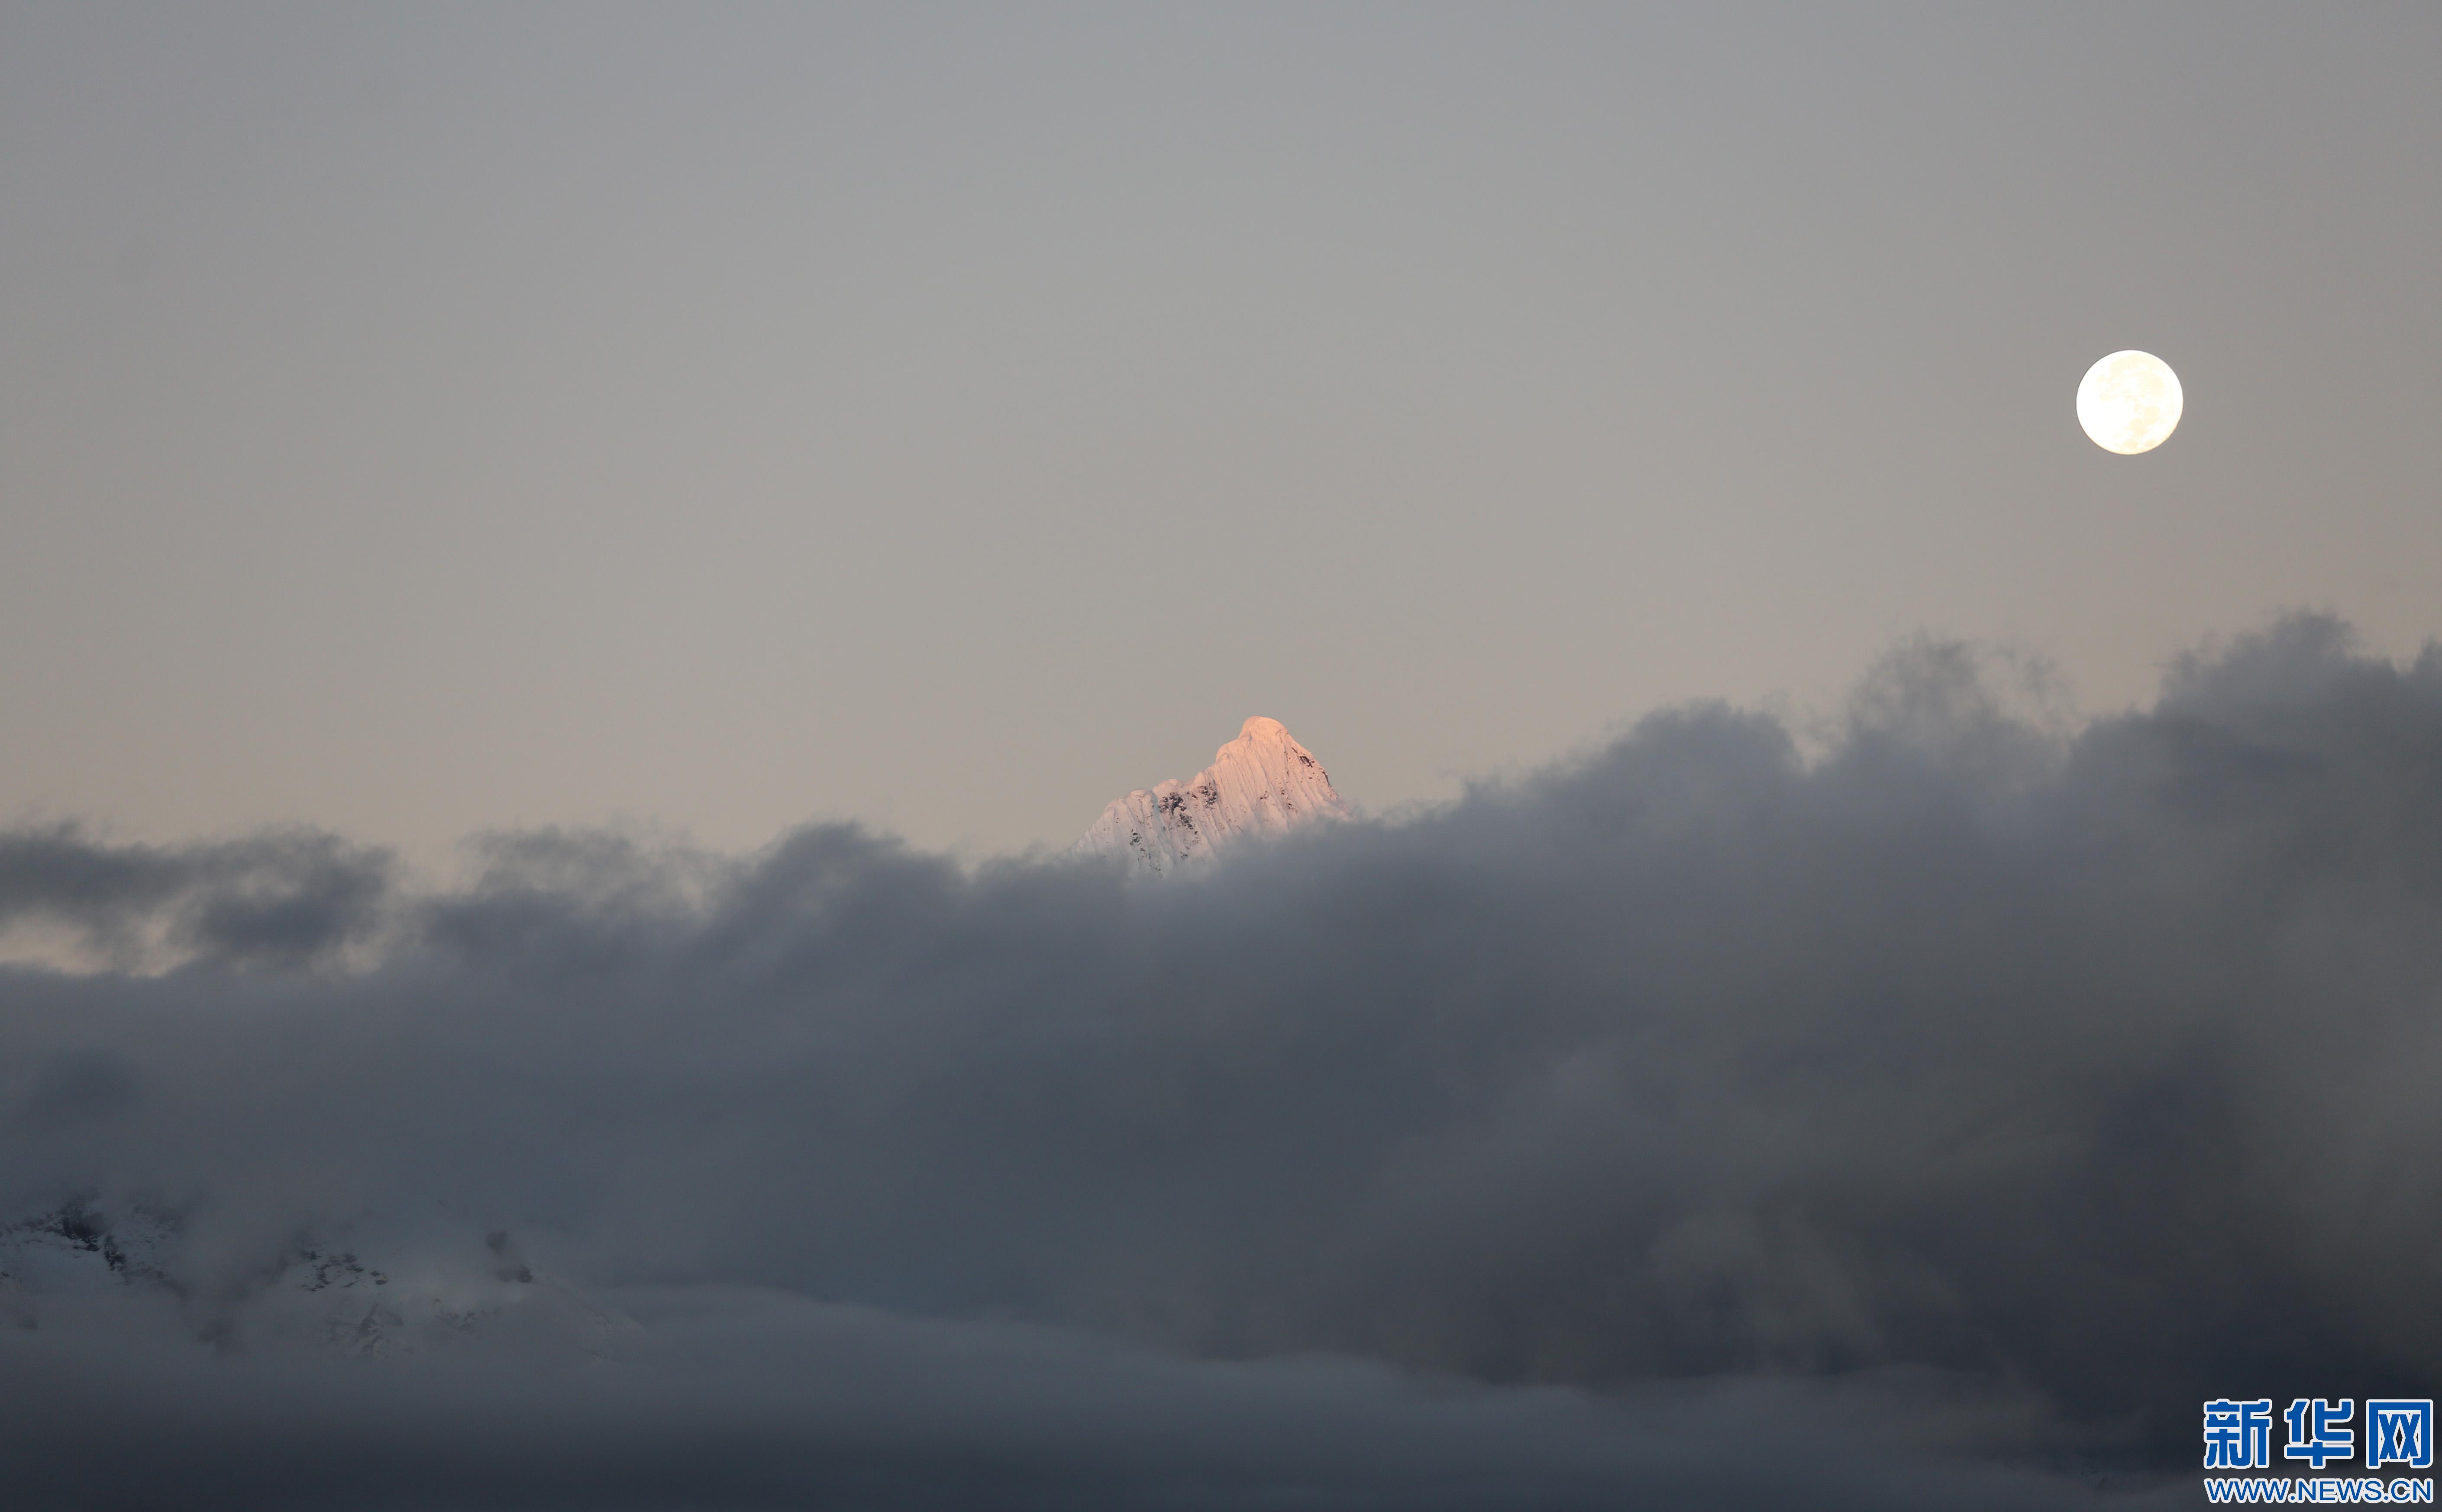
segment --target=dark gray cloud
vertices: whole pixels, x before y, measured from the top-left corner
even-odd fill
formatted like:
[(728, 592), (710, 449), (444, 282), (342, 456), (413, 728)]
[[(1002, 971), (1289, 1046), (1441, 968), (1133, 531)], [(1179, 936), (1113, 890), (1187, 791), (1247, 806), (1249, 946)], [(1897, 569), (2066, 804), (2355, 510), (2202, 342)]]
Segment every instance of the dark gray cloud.
[(276, 832), (237, 841), (171, 847), (97, 845), (71, 824), (49, 829), (0, 833), (0, 932), (26, 921), (64, 927), (74, 944), (119, 966), (131, 966), (161, 949), (227, 966), (311, 964), (366, 937), (376, 926), (396, 877), (391, 854), (311, 831)]
[[(184, 965), (156, 977), (12, 971), (0, 979), (0, 1199), (29, 1214), (71, 1201), (170, 1216), (149, 1322), (82, 1303), (0, 1338), (12, 1464), (56, 1505), (151, 1505), (169, 1478), (243, 1505), (1167, 1505), (2067, 1504), (2190, 1466), (2204, 1395), (2433, 1394), (2442, 1323), (2442, 650), (2404, 667), (2352, 653), (2342, 626), (2305, 617), (2174, 668), (2155, 707), (2067, 731), (2022, 716), (1956, 647), (1918, 647), (1879, 670), (1816, 757), (1773, 719), (1713, 706), (1658, 715), (1603, 752), (1406, 821), (1296, 836), (1197, 880), (1142, 888), (1096, 865), (1011, 860), (970, 870), (854, 828), (811, 828), (750, 859), (662, 853), (596, 835), (500, 838), (476, 883), (440, 897), (400, 891), (379, 859), (314, 836), (191, 852), (126, 851), (54, 831), (5, 842), (7, 903), (130, 933), (243, 896), (294, 925), (173, 926)], [(409, 1360), (338, 1360), (283, 1348), (264, 1281), (293, 1255), (346, 1248), (402, 1275), (447, 1250), (496, 1282), (502, 1253), (620, 1323), (612, 1343), (570, 1350), (539, 1324)], [(336, 940), (379, 955), (329, 970)]]

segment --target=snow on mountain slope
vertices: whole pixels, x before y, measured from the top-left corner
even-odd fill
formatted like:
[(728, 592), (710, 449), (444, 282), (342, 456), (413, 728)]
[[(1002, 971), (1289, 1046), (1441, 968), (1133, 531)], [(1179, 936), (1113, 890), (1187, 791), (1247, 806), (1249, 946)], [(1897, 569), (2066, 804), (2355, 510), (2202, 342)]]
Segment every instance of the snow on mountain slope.
[(181, 1226), (135, 1207), (77, 1202), (0, 1228), (0, 1327), (75, 1335), (113, 1316), (145, 1318), (221, 1347), (325, 1349), (347, 1355), (410, 1355), (510, 1339), (580, 1357), (608, 1359), (639, 1326), (623, 1313), (529, 1266), (509, 1232), (457, 1236), (374, 1269), (350, 1251), (292, 1244), (269, 1265), (257, 1266), (238, 1284), (195, 1285), (193, 1274), (175, 1275)]
[(1214, 764), (1187, 781), (1171, 780), (1113, 801), (1071, 850), (1080, 855), (1125, 853), (1139, 875), (1164, 876), (1227, 848), (1249, 835), (1284, 831), (1315, 821), (1347, 819), (1348, 811), (1319, 761), (1275, 720), (1256, 716), (1246, 720), (1238, 737), (1216, 751)]

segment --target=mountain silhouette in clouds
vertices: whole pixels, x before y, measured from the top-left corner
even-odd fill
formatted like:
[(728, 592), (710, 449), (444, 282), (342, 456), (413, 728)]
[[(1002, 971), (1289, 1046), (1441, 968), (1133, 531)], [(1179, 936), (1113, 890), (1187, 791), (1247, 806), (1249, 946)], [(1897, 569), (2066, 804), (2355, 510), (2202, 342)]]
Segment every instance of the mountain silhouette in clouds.
[(1348, 811), (1319, 760), (1277, 720), (1260, 716), (1247, 719), (1237, 738), (1216, 750), (1213, 764), (1186, 781), (1170, 780), (1113, 801), (1071, 850), (1080, 855), (1125, 854), (1135, 874), (1163, 877), (1226, 851), (1251, 835), (1282, 832), (1319, 821), (1348, 819)]

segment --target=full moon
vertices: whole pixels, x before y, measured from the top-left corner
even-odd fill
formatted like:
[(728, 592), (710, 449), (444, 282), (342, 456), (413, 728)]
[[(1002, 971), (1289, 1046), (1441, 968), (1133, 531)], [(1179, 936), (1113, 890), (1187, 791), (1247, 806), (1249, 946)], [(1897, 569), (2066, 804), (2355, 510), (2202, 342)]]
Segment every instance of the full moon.
[(2176, 428), (2183, 412), (2183, 393), (2176, 373), (2160, 359), (2142, 351), (2125, 350), (2101, 358), (2086, 373), (2076, 394), (2076, 412), (2082, 428), (2095, 444), (2111, 452), (2126, 455), (2145, 452), (2160, 445)]

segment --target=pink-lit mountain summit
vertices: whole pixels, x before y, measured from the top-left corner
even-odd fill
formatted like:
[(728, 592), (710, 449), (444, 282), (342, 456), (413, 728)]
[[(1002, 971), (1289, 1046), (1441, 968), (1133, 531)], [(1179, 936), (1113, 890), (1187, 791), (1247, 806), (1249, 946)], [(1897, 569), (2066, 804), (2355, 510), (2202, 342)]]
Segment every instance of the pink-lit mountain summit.
[(1160, 877), (1230, 848), (1251, 835), (1285, 831), (1312, 822), (1347, 819), (1348, 811), (1321, 763), (1275, 720), (1258, 716), (1246, 720), (1238, 737), (1218, 749), (1212, 765), (1185, 782), (1174, 779), (1113, 801), (1072, 849), (1078, 854), (1125, 853), (1138, 874)]

